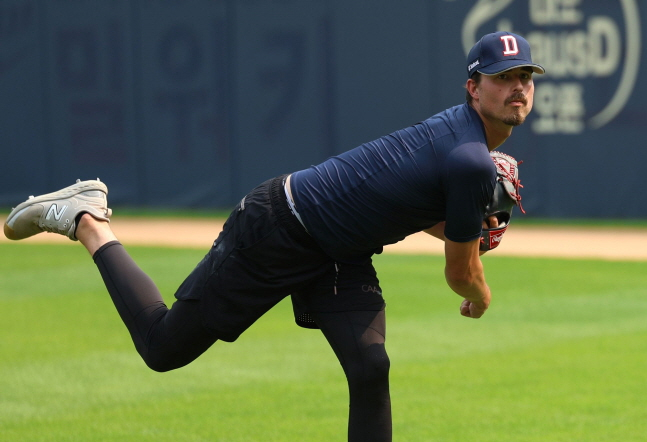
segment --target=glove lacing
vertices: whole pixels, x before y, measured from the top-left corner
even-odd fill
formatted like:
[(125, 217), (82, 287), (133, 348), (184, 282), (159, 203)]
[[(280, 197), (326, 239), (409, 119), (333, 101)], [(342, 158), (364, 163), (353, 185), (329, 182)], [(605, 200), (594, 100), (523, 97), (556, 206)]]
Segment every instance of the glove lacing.
[(494, 159), (494, 163), (497, 169), (497, 182), (503, 182), (505, 180), (509, 181), (513, 189), (511, 192), (510, 188), (504, 185), (510, 196), (523, 214), (526, 213), (521, 204), (521, 196), (518, 189), (523, 188), (518, 178), (517, 165), (524, 163), (521, 161), (517, 161), (505, 154), (498, 152), (498, 156), (505, 157), (512, 159), (514, 161), (505, 161), (509, 167), (504, 166), (499, 158)]

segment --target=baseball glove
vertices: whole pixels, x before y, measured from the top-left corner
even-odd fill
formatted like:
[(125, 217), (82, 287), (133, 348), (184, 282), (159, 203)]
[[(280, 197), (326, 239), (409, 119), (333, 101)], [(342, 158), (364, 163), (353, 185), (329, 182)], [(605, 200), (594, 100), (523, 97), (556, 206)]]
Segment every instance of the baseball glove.
[(522, 162), (517, 162), (514, 158), (501, 152), (493, 151), (490, 155), (495, 165), (497, 173), (497, 178), (493, 195), (490, 202), (486, 207), (485, 220), (487, 225), (489, 216), (496, 216), (498, 222), (498, 226), (494, 228), (483, 228), (480, 243), (480, 251), (487, 251), (495, 248), (499, 245), (506, 230), (510, 222), (513, 206), (518, 206), (522, 213), (525, 213), (521, 205), (521, 197), (518, 189), (522, 187), (518, 177), (518, 166)]

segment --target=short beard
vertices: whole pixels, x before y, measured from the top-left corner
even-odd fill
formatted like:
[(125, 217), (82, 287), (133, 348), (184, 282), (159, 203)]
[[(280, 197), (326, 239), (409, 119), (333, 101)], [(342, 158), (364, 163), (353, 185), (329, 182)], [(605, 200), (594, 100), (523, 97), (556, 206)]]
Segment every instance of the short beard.
[(502, 120), (504, 124), (515, 127), (520, 125), (524, 123), (526, 117), (520, 114), (521, 113), (517, 113), (514, 115), (506, 118)]
[[(504, 124), (511, 126), (518, 126), (524, 123), (526, 117), (521, 113), (521, 109), (517, 108), (513, 116), (507, 117), (502, 120)], [(528, 103), (524, 95), (520, 93), (515, 94), (506, 101), (506, 105), (513, 101), (521, 101), (525, 105)]]

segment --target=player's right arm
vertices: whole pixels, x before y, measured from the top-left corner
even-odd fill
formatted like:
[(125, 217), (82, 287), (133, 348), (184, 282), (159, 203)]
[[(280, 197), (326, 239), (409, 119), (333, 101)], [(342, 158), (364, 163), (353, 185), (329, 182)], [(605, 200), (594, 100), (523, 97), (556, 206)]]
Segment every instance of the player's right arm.
[(445, 278), (450, 288), (464, 299), (460, 311), (463, 316), (474, 318), (480, 318), (486, 311), (490, 303), (491, 295), (490, 290), (485, 280), (484, 270), (479, 254), (480, 238), (469, 242), (455, 242), (445, 238)]
[(460, 311), (464, 317), (479, 318), (484, 314), (490, 303), (490, 290), (486, 283), (482, 264), (480, 258), (480, 241), (483, 219), (488, 204), (492, 196), (496, 182), (496, 169), (487, 148), (481, 143), (467, 140), (452, 150), (443, 164), (442, 180), (445, 197), (445, 224), (443, 233), (445, 237), (445, 277), (450, 288), (464, 299)]

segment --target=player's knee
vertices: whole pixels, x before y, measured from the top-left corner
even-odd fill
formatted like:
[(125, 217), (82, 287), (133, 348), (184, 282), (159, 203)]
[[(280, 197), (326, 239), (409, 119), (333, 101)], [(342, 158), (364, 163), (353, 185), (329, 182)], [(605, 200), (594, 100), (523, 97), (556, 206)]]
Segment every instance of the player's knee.
[(390, 361), (383, 344), (377, 344), (373, 347), (379, 347), (380, 351), (369, 351), (370, 355), (365, 357), (366, 367), (365, 369), (367, 378), (372, 381), (377, 382), (383, 382), (389, 379)]
[(170, 371), (187, 365), (190, 361), (185, 361), (172, 355), (161, 352), (150, 351), (145, 353), (140, 353), (141, 356), (146, 365), (153, 371), (161, 373)]
[(148, 357), (143, 359), (146, 365), (153, 371), (161, 373), (170, 371), (179, 367), (177, 367), (169, 361), (164, 359), (156, 358), (152, 358)]
[(360, 361), (350, 365), (347, 370), (347, 375), (349, 379), (349, 383), (356, 385), (375, 385), (388, 383), (388, 379), (390, 367), (390, 361), (383, 344), (373, 344), (364, 350)]

